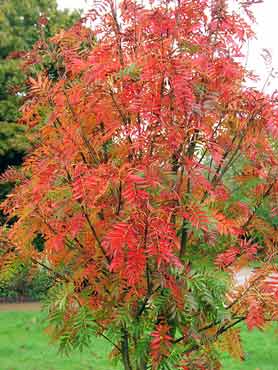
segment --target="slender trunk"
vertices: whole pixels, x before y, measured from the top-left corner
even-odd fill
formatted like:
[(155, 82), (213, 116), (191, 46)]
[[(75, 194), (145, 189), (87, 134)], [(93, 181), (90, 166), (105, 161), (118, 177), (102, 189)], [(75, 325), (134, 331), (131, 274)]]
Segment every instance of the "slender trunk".
[(137, 366), (136, 370), (147, 370), (147, 360), (145, 360), (147, 359), (143, 360), (141, 364), (138, 366)]
[[(187, 239), (188, 239), (187, 221), (185, 218), (183, 221), (182, 227), (182, 231), (180, 243), (180, 247), (179, 258), (183, 261), (185, 256), (186, 250)], [(199, 135), (199, 130), (196, 129), (189, 143), (186, 155), (187, 158), (192, 159), (194, 156), (195, 149)], [(189, 195), (191, 192), (191, 184), (190, 179), (188, 179), (187, 184), (187, 194)], [(179, 181), (182, 181), (182, 177), (181, 180)]]
[(187, 236), (187, 228), (186, 230), (187, 224), (187, 222), (184, 218), (182, 226), (182, 231), (180, 245), (180, 249), (179, 258), (183, 261), (186, 252)]
[(128, 333), (126, 329), (124, 327), (122, 330), (122, 338), (121, 347), (122, 359), (124, 367), (125, 370), (133, 370), (130, 362), (129, 351), (128, 337)]

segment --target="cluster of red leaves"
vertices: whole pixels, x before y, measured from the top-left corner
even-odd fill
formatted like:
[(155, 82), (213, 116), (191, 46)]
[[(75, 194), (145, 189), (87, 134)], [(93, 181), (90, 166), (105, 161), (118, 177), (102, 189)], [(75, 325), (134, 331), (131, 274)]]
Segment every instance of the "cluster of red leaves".
[(150, 346), (151, 351), (151, 355), (154, 363), (157, 366), (163, 357), (167, 357), (169, 355), (171, 346), (172, 346), (172, 342), (173, 338), (169, 335), (170, 328), (168, 325), (164, 324), (158, 324), (154, 332), (151, 334), (152, 338)]
[(254, 328), (263, 328), (265, 324), (265, 321), (263, 309), (260, 303), (255, 301), (253, 302), (251, 302), (246, 319), (246, 323), (249, 330), (251, 330)]
[(249, 261), (254, 259), (258, 251), (258, 250), (262, 248), (256, 243), (255, 244), (252, 240), (248, 240), (244, 239), (239, 241), (238, 246), (235, 246), (231, 247), (224, 252), (218, 255), (215, 260), (216, 265), (220, 267), (220, 268), (224, 268), (229, 266), (235, 262), (238, 256), (245, 256)]

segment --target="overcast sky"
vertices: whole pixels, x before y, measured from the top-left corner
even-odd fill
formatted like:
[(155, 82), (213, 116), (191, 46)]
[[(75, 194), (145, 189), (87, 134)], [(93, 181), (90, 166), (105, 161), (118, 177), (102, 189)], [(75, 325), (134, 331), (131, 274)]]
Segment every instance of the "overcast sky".
[[(278, 71), (278, 22), (277, 18), (278, 10), (278, 0), (265, 0), (263, 4), (259, 4), (254, 7), (257, 20), (257, 24), (255, 29), (257, 36), (257, 40), (250, 45), (249, 60), (248, 66), (261, 76), (262, 81), (260, 84), (261, 87), (268, 74), (261, 56), (261, 52), (264, 47), (271, 52), (273, 59), (273, 65)], [(58, 0), (58, 4), (60, 8), (72, 8), (87, 9), (92, 1), (88, 0)], [(278, 79), (272, 81), (271, 86), (267, 89), (268, 91), (278, 89)]]

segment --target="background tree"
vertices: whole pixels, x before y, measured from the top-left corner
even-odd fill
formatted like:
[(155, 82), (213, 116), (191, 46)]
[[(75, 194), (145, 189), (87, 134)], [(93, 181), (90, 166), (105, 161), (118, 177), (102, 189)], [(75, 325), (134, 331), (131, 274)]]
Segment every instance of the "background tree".
[[(50, 271), (57, 281), (49, 293), (47, 308), (51, 330), (65, 352), (89, 344), (91, 334), (103, 336), (114, 345), (113, 356), (121, 360), (125, 370), (168, 369), (217, 369), (221, 367), (217, 354), (220, 347), (239, 359), (243, 356), (237, 324), (245, 319), (249, 328), (264, 327), (266, 321), (278, 319), (277, 278), (269, 279), (269, 274), (276, 270), (277, 232), (273, 219), (276, 213), (277, 185), (277, 97), (265, 95), (244, 85), (250, 74), (243, 68), (243, 45), (254, 35), (249, 24), (252, 20), (251, 5), (258, 1), (238, 2), (238, 12), (230, 10), (225, 0), (171, 1), (150, 2), (148, 8), (129, 0), (120, 2), (120, 10), (115, 8), (113, 0), (97, 2), (87, 21), (93, 23), (90, 29), (81, 24), (55, 36), (48, 42), (39, 42), (28, 58), (31, 76), (28, 97), (22, 109), (22, 121), (35, 130), (35, 147), (20, 171), (9, 169), (3, 179), (17, 181), (16, 191), (1, 205), (10, 218), (17, 217), (17, 222), (3, 230), (1, 266), (4, 270), (12, 259), (29, 261)], [(233, 286), (228, 270), (247, 265), (255, 260), (259, 265), (246, 286)], [(44, 249), (39, 251), (34, 245), (34, 239), (40, 232), (46, 241)], [(54, 72), (49, 74), (49, 64), (44, 68), (46, 57)]]
[[(39, 40), (42, 36), (42, 28), (46, 38), (53, 35), (59, 30), (70, 26), (81, 16), (77, 11), (71, 12), (65, 10), (58, 10), (56, 0), (2, 0), (0, 10), (0, 173), (10, 164), (16, 165), (20, 163), (28, 145), (24, 135), (24, 128), (16, 123), (20, 115), (20, 103), (22, 99), (22, 94), (18, 93), (18, 86), (22, 90), (23, 84), (25, 77), (20, 66), (20, 57), (27, 51), (31, 49), (35, 42)], [(47, 17), (47, 23), (41, 28), (38, 22), (40, 17)]]

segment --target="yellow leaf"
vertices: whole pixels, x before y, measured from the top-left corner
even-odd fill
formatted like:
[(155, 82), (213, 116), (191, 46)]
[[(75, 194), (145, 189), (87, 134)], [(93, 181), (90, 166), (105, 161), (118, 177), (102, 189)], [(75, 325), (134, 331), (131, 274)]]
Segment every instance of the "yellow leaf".
[(232, 358), (243, 361), (242, 360), (244, 359), (244, 355), (240, 336), (240, 329), (238, 328), (234, 328), (230, 329), (221, 336), (219, 340), (219, 345), (221, 349), (222, 350), (228, 352)]

